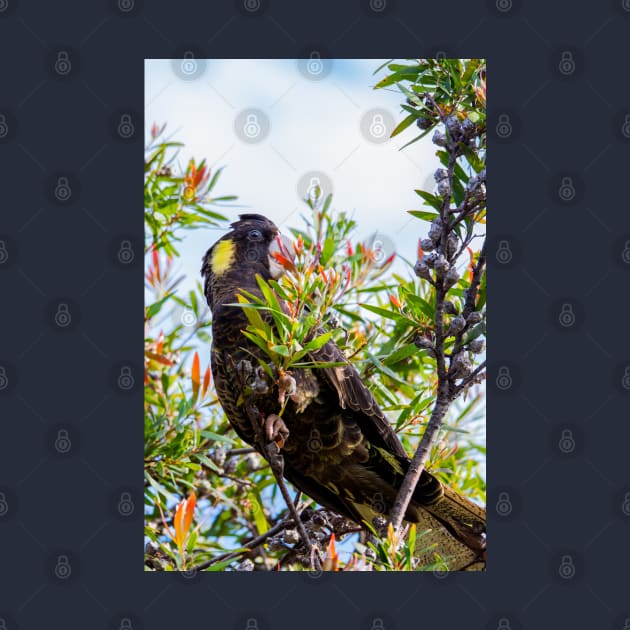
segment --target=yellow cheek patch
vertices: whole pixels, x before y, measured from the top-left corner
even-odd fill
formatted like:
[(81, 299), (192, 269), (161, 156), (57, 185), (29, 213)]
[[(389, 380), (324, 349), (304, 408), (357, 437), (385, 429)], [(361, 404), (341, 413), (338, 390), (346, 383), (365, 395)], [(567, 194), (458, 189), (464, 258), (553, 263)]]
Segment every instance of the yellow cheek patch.
[(216, 275), (221, 275), (229, 269), (234, 259), (236, 247), (233, 241), (229, 239), (221, 241), (219, 241), (215, 246), (212, 254), (211, 263), (212, 272)]

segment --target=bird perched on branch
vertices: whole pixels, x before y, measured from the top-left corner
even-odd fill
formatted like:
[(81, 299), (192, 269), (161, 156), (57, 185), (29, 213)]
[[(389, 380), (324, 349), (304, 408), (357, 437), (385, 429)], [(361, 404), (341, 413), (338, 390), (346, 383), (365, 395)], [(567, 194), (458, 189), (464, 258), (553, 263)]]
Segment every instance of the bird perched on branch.
[[(310, 353), (310, 360), (325, 367), (298, 368), (291, 371), (291, 394), (280, 417), (278, 378), (254, 385), (256, 409), (260, 412), (259, 427), (254, 426), (247, 412), (243, 382), (238, 373), (245, 366), (250, 366), (250, 383), (261, 376), (256, 359), (268, 360), (263, 351), (242, 333), (249, 323), (243, 309), (235, 305), (242, 290), (261, 296), (257, 275), (265, 280), (278, 279), (284, 270), (275, 255), (282, 246), (278, 228), (263, 215), (245, 214), (231, 225), (232, 229), (210, 248), (203, 259), (204, 292), (212, 314), (212, 371), (219, 400), (232, 426), (241, 438), (265, 455), (260, 439), (277, 443), (284, 461), (284, 476), (297, 488), (323, 506), (359, 523), (371, 523), (374, 516), (389, 514), (410, 460), (395, 432), (356, 370), (332, 339)], [(405, 520), (417, 524), (418, 531), (431, 530), (421, 540), (423, 548), (432, 547), (420, 557), (422, 564), (435, 562), (434, 553), (438, 553), (450, 570), (484, 570), (486, 510), (445, 485), (424, 470), (405, 514)]]

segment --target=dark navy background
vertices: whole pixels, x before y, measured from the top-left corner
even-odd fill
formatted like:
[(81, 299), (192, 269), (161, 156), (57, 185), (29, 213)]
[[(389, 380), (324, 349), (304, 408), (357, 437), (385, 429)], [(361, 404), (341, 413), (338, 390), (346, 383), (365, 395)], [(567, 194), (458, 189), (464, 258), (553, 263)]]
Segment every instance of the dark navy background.
[[(630, 629), (628, 574), (630, 563), (630, 468), (628, 457), (630, 382), (630, 345), (627, 327), (630, 263), (628, 200), (630, 129), (630, 0), (590, 3), (509, 0), (423, 3), (399, 0), (299, 3), (286, 0), (193, 3), (140, 0), (40, 2), (0, 0), (0, 336), (0, 629), (98, 628), (120, 630), (205, 627), (256, 630), (292, 628), (485, 628), (500, 630), (575, 628)], [(143, 259), (142, 250), (143, 66), (145, 58), (196, 57), (296, 57), (316, 49), (324, 56), (382, 58), (444, 55), (488, 58), (490, 211), (488, 453), (489, 572), (478, 575), (384, 574), (307, 575), (234, 573), (187, 576), (142, 572), (142, 415)]]

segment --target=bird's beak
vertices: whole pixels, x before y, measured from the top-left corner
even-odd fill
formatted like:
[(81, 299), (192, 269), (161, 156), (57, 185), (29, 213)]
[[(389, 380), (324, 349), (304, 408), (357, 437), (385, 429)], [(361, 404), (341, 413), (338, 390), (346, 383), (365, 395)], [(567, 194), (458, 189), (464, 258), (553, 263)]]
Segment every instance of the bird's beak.
[(268, 249), (269, 266), (270, 272), (272, 277), (277, 280), (281, 277), (286, 270), (292, 268), (295, 256), (294, 254), (291, 240), (285, 235), (278, 233)]

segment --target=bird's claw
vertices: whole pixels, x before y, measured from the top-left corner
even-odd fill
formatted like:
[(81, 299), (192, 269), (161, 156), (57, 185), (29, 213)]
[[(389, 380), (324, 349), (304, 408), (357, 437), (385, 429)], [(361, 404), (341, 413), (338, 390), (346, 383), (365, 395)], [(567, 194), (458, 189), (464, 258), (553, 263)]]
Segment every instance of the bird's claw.
[(268, 443), (275, 442), (280, 450), (284, 445), (289, 436), (289, 430), (281, 417), (275, 414), (269, 414), (264, 422), (265, 437), (266, 437)]

